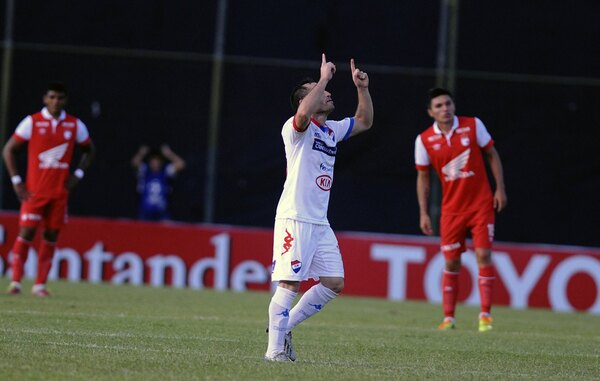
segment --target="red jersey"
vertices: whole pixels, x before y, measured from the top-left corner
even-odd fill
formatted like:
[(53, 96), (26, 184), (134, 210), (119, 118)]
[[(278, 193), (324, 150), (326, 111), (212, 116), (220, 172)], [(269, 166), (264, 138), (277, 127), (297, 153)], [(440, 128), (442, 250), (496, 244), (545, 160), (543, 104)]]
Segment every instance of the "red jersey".
[(493, 141), (482, 122), (478, 119), (473, 117), (455, 117), (454, 124), (450, 132), (446, 135), (439, 129), (435, 123), (417, 137), (415, 148), (416, 166), (418, 170), (424, 170), (432, 166), (438, 174), (442, 187), (442, 213), (453, 214), (472, 212), (482, 208), (493, 208), (493, 197), (487, 175), (481, 149), (486, 150), (493, 146)]
[(70, 164), (73, 154), (75, 144), (87, 145), (91, 142), (87, 128), (79, 119), (63, 112), (58, 120), (54, 120), (45, 107), (41, 112), (29, 116), (20, 123), (13, 135), (14, 139), (23, 142), (28, 142), (28, 150), (26, 184), (27, 190), (38, 197), (48, 197), (53, 198), (68, 195), (65, 183), (70, 173)]

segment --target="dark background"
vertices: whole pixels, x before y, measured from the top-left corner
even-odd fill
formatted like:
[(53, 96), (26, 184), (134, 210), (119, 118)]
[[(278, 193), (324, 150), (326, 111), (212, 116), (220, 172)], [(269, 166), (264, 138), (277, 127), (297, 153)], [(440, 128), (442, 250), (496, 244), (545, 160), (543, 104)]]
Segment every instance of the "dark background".
[[(333, 229), (410, 234), (419, 234), (413, 153), (415, 136), (430, 124), (425, 107), (426, 90), (434, 85), (440, 1), (252, 1), (230, 0), (228, 6), (215, 209), (215, 223), (271, 227), (285, 176), (285, 158), (279, 129), (291, 113), (288, 103), (289, 90), (304, 76), (318, 77), (321, 51), (339, 68), (329, 87), (338, 108), (331, 117), (337, 120), (354, 113), (357, 95), (350, 77), (348, 60), (355, 57), (358, 66), (369, 72), (375, 109), (374, 129), (340, 145), (329, 213)], [(136, 214), (135, 176), (128, 163), (140, 144), (167, 143), (189, 163), (174, 184), (172, 215), (178, 221), (203, 222), (207, 132), (217, 1), (135, 0), (39, 1), (16, 1), (14, 28), (15, 44), (9, 114), (9, 135), (22, 118), (40, 109), (43, 89), (49, 80), (63, 79), (71, 89), (68, 111), (85, 121), (99, 150), (95, 163), (71, 198), (70, 214), (77, 215), (134, 218)], [(460, 0), (455, 101), (459, 115), (474, 115), (483, 120), (493, 137), (503, 162), (510, 207), (497, 218), (496, 239), (501, 241), (532, 242), (600, 246), (599, 195), (600, 160), (596, 157), (600, 133), (600, 29), (599, 25), (600, 1), (540, 2)], [(161, 53), (154, 57), (73, 49), (87, 47), (119, 48), (131, 53), (141, 49)], [(5, 210), (19, 208), (6, 176), (2, 199)], [(0, 0), (0, 31), (4, 31), (5, 0)], [(92, 113), (92, 104), (100, 105), (100, 114)]]

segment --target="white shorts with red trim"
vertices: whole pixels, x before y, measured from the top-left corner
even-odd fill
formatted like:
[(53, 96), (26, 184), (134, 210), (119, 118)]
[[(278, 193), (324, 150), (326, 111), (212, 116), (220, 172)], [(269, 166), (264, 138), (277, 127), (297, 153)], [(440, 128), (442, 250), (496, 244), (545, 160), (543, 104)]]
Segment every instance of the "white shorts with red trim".
[(272, 281), (286, 280), (291, 281), (302, 281), (312, 278), (317, 280), (321, 277), (344, 277), (343, 263), (337, 240), (331, 226), (308, 223), (289, 219), (277, 219), (275, 223), (274, 236), (272, 270)]

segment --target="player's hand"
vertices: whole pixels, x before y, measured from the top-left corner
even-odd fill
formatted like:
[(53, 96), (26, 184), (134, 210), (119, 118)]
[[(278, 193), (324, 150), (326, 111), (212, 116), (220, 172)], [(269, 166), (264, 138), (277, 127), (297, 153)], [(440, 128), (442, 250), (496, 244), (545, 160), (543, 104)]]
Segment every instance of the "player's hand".
[(357, 88), (368, 88), (369, 84), (369, 78), (366, 72), (362, 71), (355, 67), (355, 64), (354, 59), (351, 59), (350, 62), (352, 77), (354, 83)]
[(494, 209), (498, 212), (500, 212), (506, 208), (507, 204), (507, 196), (504, 190), (502, 189), (498, 189), (495, 191), (493, 203), (494, 201)]
[(422, 214), (420, 217), (420, 227), (422, 232), (426, 235), (433, 235), (433, 232), (430, 215)]
[(70, 174), (70, 175), (65, 183), (65, 186), (68, 191), (70, 191), (79, 183), (80, 179), (73, 174)]
[(18, 198), (20, 202), (28, 200), (31, 196), (31, 195), (27, 190), (24, 184), (20, 183), (13, 186), (13, 187)]
[(332, 79), (336, 69), (335, 65), (331, 62), (328, 62), (324, 53), (322, 55), (322, 60), (321, 67), (320, 71), (321, 79), (324, 79), (328, 81)]

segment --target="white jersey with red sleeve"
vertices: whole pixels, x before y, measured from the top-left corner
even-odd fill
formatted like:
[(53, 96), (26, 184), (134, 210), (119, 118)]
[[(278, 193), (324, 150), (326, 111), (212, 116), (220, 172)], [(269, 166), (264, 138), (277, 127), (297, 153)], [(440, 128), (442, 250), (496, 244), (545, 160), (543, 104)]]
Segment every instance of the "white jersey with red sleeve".
[(52, 198), (67, 195), (65, 183), (69, 175), (70, 164), (75, 144), (86, 145), (91, 143), (87, 126), (79, 119), (63, 111), (57, 121), (53, 118), (46, 107), (38, 113), (28, 116), (20, 122), (15, 131), (13, 138), (19, 141), (28, 143), (28, 150), (26, 184), (27, 190), (35, 196)]
[(285, 122), (281, 132), (284, 143), (287, 163), (287, 175), (282, 194), (277, 208), (276, 219), (282, 219), (287, 218), (299, 221), (323, 225), (329, 225), (327, 214), (330, 192), (333, 182), (335, 160), (337, 152), (337, 142), (348, 139), (354, 125), (354, 118), (348, 118), (338, 121), (327, 120), (322, 126), (312, 118), (308, 127), (305, 131), (298, 131), (295, 127), (294, 116)]
[(448, 134), (444, 134), (435, 123), (417, 137), (415, 143), (415, 162), (417, 170), (427, 170), (430, 166), (434, 168), (438, 175), (442, 186), (442, 213), (451, 214), (456, 214), (474, 211), (483, 208), (492, 208), (494, 203), (481, 150), (488, 150), (494, 143), (484, 124), (476, 117), (455, 117), (453, 126)]

